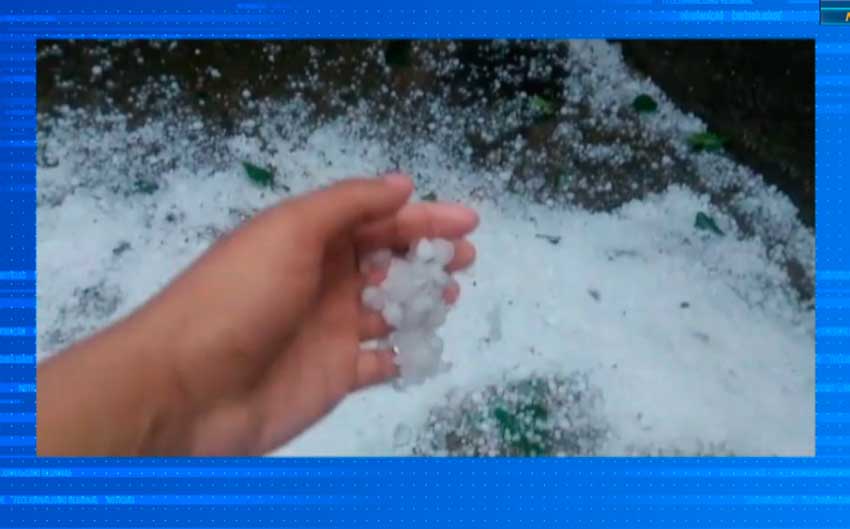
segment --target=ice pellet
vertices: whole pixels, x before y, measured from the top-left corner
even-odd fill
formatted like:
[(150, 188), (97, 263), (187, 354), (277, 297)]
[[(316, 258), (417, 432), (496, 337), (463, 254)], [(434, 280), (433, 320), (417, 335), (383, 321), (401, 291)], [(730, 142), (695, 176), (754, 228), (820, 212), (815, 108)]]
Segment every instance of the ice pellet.
[(384, 293), (379, 287), (370, 286), (363, 289), (362, 298), (363, 303), (366, 307), (376, 311), (381, 311), (384, 307), (385, 301), (385, 297)]
[(425, 262), (429, 261), (433, 259), (435, 254), (434, 247), (432, 243), (426, 239), (422, 239), (416, 247), (416, 258), (421, 261)]
[(380, 285), (366, 287), (362, 294), (363, 305), (373, 310), (380, 311), (385, 321), (393, 329), (386, 343), (396, 352), (396, 363), (399, 367), (401, 385), (417, 384), (447, 370), (450, 366), (442, 360), (443, 342), (437, 335), (437, 330), (445, 321), (449, 308), (443, 298), (443, 293), (451, 281), (451, 275), (445, 271), (445, 265), (451, 261), (454, 255), (454, 246), (451, 241), (439, 239), (427, 240), (423, 239), (413, 244), (405, 257), (392, 256), (390, 250), (384, 250), (368, 255), (363, 261), (367, 269), (376, 266), (388, 266), (387, 277)]
[(365, 256), (361, 259), (360, 266), (360, 271), (365, 273), (369, 271), (389, 267), (392, 257), (392, 251), (388, 249), (380, 249)]
[(436, 262), (442, 266), (444, 266), (450, 263), (454, 256), (454, 244), (450, 241), (442, 239), (433, 240), (433, 251)]
[(390, 302), (383, 307), (382, 315), (385, 320), (390, 326), (395, 328), (402, 322), (403, 314), (402, 308), (398, 303)]

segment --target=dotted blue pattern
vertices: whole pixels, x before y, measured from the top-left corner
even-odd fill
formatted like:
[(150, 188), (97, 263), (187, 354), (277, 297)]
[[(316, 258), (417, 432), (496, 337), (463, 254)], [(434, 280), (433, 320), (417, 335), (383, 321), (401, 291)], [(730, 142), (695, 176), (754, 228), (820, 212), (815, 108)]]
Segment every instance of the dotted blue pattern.
[[(845, 527), (850, 525), (850, 367), (850, 258), (843, 216), (850, 194), (846, 182), (848, 153), (842, 148), (850, 129), (850, 27), (820, 26), (818, 0), (727, 0), (713, 4), (688, 0), (533, 1), (520, 3), (435, 1), (416, 4), (373, 0), (354, 3), (302, 0), (247, 2), (136, 0), (108, 6), (101, 1), (30, 1), (0, 6), (0, 291), (0, 456), (0, 524), (17, 527), (544, 527)], [(35, 459), (35, 41), (39, 38), (115, 38), (120, 37), (175, 38), (324, 38), (427, 37), (817, 38), (817, 137), (817, 457), (796, 459), (502, 459), (496, 460), (442, 459)]]

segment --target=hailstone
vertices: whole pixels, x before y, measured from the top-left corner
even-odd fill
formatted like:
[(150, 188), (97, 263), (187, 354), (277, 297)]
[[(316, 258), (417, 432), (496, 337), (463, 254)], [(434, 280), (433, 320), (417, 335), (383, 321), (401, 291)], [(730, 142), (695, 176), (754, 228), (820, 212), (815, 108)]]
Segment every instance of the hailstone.
[(436, 332), (445, 321), (450, 308), (443, 298), (444, 291), (451, 282), (451, 276), (445, 269), (454, 257), (454, 246), (451, 241), (440, 239), (422, 239), (413, 244), (405, 256), (398, 256), (386, 249), (379, 250), (364, 257), (361, 262), (361, 271), (386, 268), (388, 273), (380, 285), (368, 286), (362, 291), (362, 301), (365, 307), (380, 313), (393, 332), (381, 343), (392, 348), (396, 355), (395, 361), (399, 368), (401, 386), (418, 384), (448, 369), (450, 365), (442, 359), (443, 343)]

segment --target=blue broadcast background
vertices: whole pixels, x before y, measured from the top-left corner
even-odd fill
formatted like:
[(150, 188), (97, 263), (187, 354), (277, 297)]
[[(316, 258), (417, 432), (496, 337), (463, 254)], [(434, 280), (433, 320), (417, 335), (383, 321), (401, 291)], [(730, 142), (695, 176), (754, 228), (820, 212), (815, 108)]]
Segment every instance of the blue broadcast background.
[[(850, 25), (834, 22), (842, 16), (823, 19), (819, 0), (619, 0), (491, 2), (424, 2), (283, 0), (274, 2), (206, 1), (126, 1), (109, 5), (99, 1), (5, 1), (0, 8), (0, 351), (0, 455), (0, 526), (29, 527), (541, 527), (850, 527), (850, 273), (850, 234), (844, 214), (850, 204), (845, 138), (850, 132)], [(130, 38), (171, 38), (372, 38), (377, 37), (816, 38), (817, 280), (817, 457), (796, 459), (436, 459), (35, 459), (35, 306), (36, 40), (40, 38)], [(824, 0), (824, 7), (842, 8), (838, 0)]]

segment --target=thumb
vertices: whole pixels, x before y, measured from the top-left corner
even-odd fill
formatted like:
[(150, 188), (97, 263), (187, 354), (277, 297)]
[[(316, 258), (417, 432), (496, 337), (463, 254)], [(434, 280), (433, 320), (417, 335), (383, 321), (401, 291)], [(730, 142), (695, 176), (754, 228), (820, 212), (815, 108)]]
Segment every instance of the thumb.
[(299, 200), (296, 206), (298, 218), (302, 219), (305, 225), (320, 237), (326, 240), (368, 221), (389, 216), (398, 211), (408, 200), (414, 187), (411, 177), (401, 173), (390, 173), (380, 178), (356, 178), (344, 180), (334, 184), (329, 187), (312, 193)]

